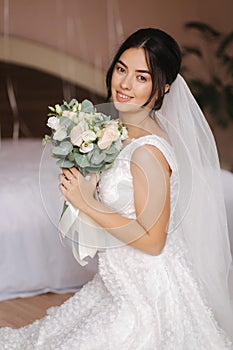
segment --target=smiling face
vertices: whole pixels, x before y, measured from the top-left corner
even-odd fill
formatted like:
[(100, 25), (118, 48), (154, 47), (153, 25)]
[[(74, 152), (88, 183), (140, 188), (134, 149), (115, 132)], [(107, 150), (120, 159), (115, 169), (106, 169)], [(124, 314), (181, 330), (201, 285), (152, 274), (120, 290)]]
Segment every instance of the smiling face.
[[(148, 65), (147, 64), (144, 49), (140, 48), (131, 48), (123, 52), (115, 66), (112, 76), (111, 86), (112, 94), (112, 98), (116, 108), (121, 112), (126, 112), (133, 111), (135, 112), (141, 108), (137, 108), (143, 106), (149, 98), (152, 90), (152, 80)], [(155, 95), (150, 102), (146, 107), (150, 109), (152, 108), (156, 99)]]

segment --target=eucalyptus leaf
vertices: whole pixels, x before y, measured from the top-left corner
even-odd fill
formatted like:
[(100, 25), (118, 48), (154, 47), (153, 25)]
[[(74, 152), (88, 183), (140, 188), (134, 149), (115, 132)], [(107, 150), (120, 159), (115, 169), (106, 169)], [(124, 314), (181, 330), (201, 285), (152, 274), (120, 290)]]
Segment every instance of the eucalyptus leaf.
[(75, 166), (75, 163), (70, 161), (66, 159), (61, 159), (57, 161), (56, 164), (60, 167), (65, 168), (69, 168)]
[(71, 152), (73, 147), (71, 143), (68, 141), (62, 141), (59, 145), (54, 147), (52, 150), (52, 154), (55, 156), (66, 156)]
[(75, 105), (77, 103), (78, 103), (77, 99), (73, 98), (69, 103), (70, 104), (68, 104), (70, 108), (72, 108), (74, 104)]
[(98, 165), (105, 159), (106, 155), (104, 152), (100, 152), (97, 148), (96, 151), (95, 149), (91, 158), (91, 164), (96, 165)]
[(70, 118), (63, 116), (60, 118), (60, 124), (65, 126), (70, 129), (71, 127), (72, 129), (75, 125), (75, 124)]
[(116, 154), (116, 152), (118, 152), (113, 143), (110, 148), (107, 150), (105, 150), (105, 153), (108, 155), (112, 154)]
[(62, 109), (64, 108), (64, 110), (70, 110), (69, 105), (65, 100), (63, 103), (63, 105), (61, 105)]
[(90, 164), (85, 154), (75, 153), (74, 156), (75, 161), (77, 165), (81, 168), (84, 168), (90, 166)]
[(90, 101), (86, 99), (84, 101), (83, 100), (81, 104), (82, 110), (82, 112), (87, 113), (94, 113), (95, 109), (94, 106), (91, 101)]
[(71, 152), (68, 156), (68, 160), (72, 162), (73, 162), (75, 158), (74, 159), (74, 154), (72, 153)]
[(109, 154), (111, 155), (106, 155), (105, 160), (105, 162), (110, 163), (114, 161), (116, 157), (116, 155), (114, 154)]

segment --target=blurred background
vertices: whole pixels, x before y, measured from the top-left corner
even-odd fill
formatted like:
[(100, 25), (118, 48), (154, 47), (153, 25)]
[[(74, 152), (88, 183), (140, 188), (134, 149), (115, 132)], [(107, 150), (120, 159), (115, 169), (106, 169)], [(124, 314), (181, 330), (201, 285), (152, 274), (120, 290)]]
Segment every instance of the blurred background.
[(215, 1), (211, 0), (169, 0), (165, 1), (147, 0), (135, 0), (131, 1), (115, 0), (0, 0), (0, 138), (41, 138), (47, 130), (46, 125), (48, 106), (75, 97), (79, 100), (89, 98), (95, 103), (103, 102), (106, 96), (104, 79), (106, 71), (116, 49), (125, 37), (140, 27), (158, 27), (172, 35), (181, 46), (184, 56), (182, 72), (205, 112), (216, 139), (222, 168), (233, 171), (233, 106), (232, 101), (233, 43), (232, 22), (233, 4), (232, 0)]

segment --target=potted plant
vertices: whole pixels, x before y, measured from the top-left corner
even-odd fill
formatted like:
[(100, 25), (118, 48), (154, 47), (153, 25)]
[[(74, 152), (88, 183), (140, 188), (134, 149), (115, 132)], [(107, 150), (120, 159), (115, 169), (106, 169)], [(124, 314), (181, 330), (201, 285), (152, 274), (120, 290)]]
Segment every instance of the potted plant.
[[(195, 35), (199, 35), (197, 44), (185, 45), (183, 47), (183, 53), (184, 59), (183, 61), (182, 72), (191, 88), (194, 95), (205, 113), (211, 117), (215, 123), (221, 127), (227, 127), (233, 120), (233, 84), (232, 80), (233, 72), (233, 58), (232, 54), (233, 42), (233, 32), (226, 34), (218, 31), (209, 25), (201, 22), (187, 22), (184, 27), (189, 31), (194, 31)], [(189, 64), (191, 57), (195, 59), (196, 64), (200, 64), (200, 72), (195, 73)], [(202, 69), (206, 78), (202, 78), (200, 73)]]

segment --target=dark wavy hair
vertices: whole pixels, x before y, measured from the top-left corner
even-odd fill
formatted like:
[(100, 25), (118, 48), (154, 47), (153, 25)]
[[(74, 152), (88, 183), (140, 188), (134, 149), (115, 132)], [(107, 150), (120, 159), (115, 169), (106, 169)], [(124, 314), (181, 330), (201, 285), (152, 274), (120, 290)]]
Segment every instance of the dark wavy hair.
[(106, 78), (107, 94), (107, 100), (111, 99), (111, 86), (112, 76), (115, 66), (123, 52), (131, 48), (143, 48), (145, 52), (146, 61), (152, 77), (152, 89), (150, 97), (143, 106), (144, 107), (149, 103), (157, 92), (158, 96), (152, 109), (156, 110), (160, 109), (162, 104), (165, 93), (165, 88), (166, 84), (171, 85), (179, 72), (181, 64), (181, 51), (176, 41), (169, 35), (160, 29), (152, 28), (146, 28), (144, 29), (140, 29), (129, 36), (122, 44), (116, 54), (107, 72)]

